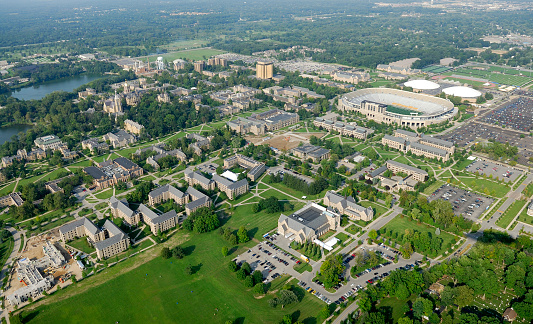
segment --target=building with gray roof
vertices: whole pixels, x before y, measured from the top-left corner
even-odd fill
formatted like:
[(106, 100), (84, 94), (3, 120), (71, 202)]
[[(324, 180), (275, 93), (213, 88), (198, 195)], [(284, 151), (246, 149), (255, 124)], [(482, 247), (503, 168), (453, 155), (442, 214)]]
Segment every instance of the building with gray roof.
[(128, 249), (130, 244), (129, 243), (129, 237), (116, 225), (110, 220), (106, 220), (101, 230), (105, 233), (105, 239), (95, 243), (94, 246), (96, 250), (99, 259), (103, 259), (108, 258)]
[(321, 206), (315, 203), (309, 203), (301, 209), (288, 216), (281, 214), (278, 220), (278, 232), (291, 240), (294, 236), (294, 240), (300, 243), (311, 241), (316, 239), (330, 230), (336, 230), (340, 223), (340, 215)]
[(189, 168), (187, 168), (184, 172), (185, 178), (184, 176), (185, 181), (187, 181), (189, 185), (189, 186), (200, 185), (203, 189), (207, 191), (210, 190), (214, 190), (215, 186), (215, 184), (213, 180), (207, 178), (203, 175)]
[(247, 179), (242, 179), (234, 182), (226, 178), (220, 176), (216, 174), (213, 175), (213, 180), (216, 184), (216, 187), (221, 191), (225, 193), (228, 197), (228, 198), (232, 200), (239, 196), (248, 192), (249, 186)]
[(309, 144), (305, 144), (300, 146), (299, 146), (292, 149), (292, 152), (294, 155), (303, 159), (310, 159), (315, 163), (319, 162), (324, 159), (328, 159), (330, 155), (330, 151), (321, 147)]
[(328, 191), (325, 196), (323, 201), (324, 205), (328, 206), (338, 213), (346, 215), (353, 220), (371, 221), (374, 216), (374, 210), (370, 207), (364, 207), (357, 204), (356, 203), (353, 197), (350, 196), (344, 197), (333, 191)]

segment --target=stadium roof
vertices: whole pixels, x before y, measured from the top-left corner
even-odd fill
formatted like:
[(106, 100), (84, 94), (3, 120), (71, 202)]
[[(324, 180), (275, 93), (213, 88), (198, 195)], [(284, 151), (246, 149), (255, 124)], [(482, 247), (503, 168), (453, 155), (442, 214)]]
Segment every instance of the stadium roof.
[(421, 90), (432, 90), (437, 89), (441, 86), (440, 85), (434, 82), (426, 80), (410, 80), (403, 85), (414, 89)]
[(457, 96), (463, 98), (476, 98), (482, 95), (482, 93), (474, 89), (468, 87), (460, 86), (457, 86), (453, 87), (446, 88), (442, 91), (446, 94), (449, 95)]

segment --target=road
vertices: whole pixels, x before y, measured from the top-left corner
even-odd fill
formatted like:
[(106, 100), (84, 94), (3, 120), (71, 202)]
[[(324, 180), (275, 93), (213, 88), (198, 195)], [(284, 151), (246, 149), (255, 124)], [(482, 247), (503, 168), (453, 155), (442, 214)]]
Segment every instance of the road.
[[(14, 260), (16, 260), (21, 244), (21, 236), (20, 234), (15, 228), (11, 227), (6, 227), (7, 230), (10, 231), (14, 239), (14, 246), (12, 251), (3, 267), (0, 275), (0, 279), (3, 279), (8, 271), (8, 266), (12, 264)], [(7, 323), (9, 323), (9, 318), (8, 314), (4, 314), (4, 309), (1, 309), (0, 316), (0, 318), (5, 316)]]

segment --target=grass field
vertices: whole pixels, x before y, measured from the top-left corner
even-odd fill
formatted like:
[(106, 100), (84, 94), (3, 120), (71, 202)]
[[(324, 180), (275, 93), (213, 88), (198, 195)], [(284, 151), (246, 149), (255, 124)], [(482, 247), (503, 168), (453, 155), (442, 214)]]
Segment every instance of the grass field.
[[(484, 70), (480, 70), (468, 68), (459, 68), (452, 72), (445, 73), (448, 75), (452, 75), (452, 74), (477, 78), (486, 79), (492, 82), (500, 84), (516, 86), (521, 86), (531, 81), (531, 77), (517, 75), (521, 73), (516, 70), (510, 70), (500, 68), (498, 69)], [(466, 79), (464, 83), (470, 83)], [(473, 82), (478, 82), (482, 84), (482, 82), (476, 81), (470, 81)], [(493, 71), (501, 72), (499, 73), (493, 73)]]
[(39, 181), (50, 181), (59, 178), (62, 173), (68, 174), (68, 171), (63, 168), (60, 168), (46, 174), (40, 175), (25, 179), (20, 180), (17, 187), (17, 190), (20, 190), (20, 187), (25, 185), (29, 183), (33, 183)]
[[(227, 226), (233, 228), (237, 228), (241, 225), (245, 226), (250, 236), (256, 239), (261, 240), (262, 235), (276, 227), (278, 219), (281, 213), (280, 212), (274, 213), (268, 213), (264, 210), (257, 213), (252, 212), (253, 203), (249, 205), (236, 206), (233, 214), (227, 220)], [(294, 210), (296, 210), (303, 207), (303, 203), (296, 203)]]
[(86, 237), (81, 237), (66, 244), (72, 247), (88, 254), (92, 253), (96, 250), (88, 244), (87, 239)]
[[(398, 319), (404, 315), (403, 309), (405, 304), (407, 303), (407, 301), (396, 299), (398, 298), (392, 297), (388, 297), (390, 298), (385, 298), (381, 300), (378, 306), (378, 310), (380, 309), (385, 311), (386, 308), (391, 308), (391, 312), (390, 313), (387, 309), (385, 313), (392, 314), (392, 318), (395, 324), (398, 320)], [(408, 299), (412, 301), (417, 297), (414, 295)]]
[(497, 183), (489, 180), (483, 179), (477, 179), (468, 177), (464, 177), (458, 176), (457, 178), (467, 186), (481, 193), (488, 194), (486, 191), (487, 188), (491, 195), (498, 198), (502, 198), (509, 192), (510, 188), (502, 184)]
[(91, 161), (87, 159), (88, 160), (83, 160), (76, 163), (74, 163), (68, 166), (73, 167), (78, 167), (76, 166), (83, 167), (87, 167), (91, 165)]
[[(161, 56), (168, 61), (172, 61), (176, 59), (197, 60), (204, 60), (214, 55), (226, 53), (225, 51), (218, 50), (214, 49), (205, 48), (201, 49), (195, 49), (187, 50), (159, 55), (153, 57)], [(144, 57), (143, 60), (147, 60)]]
[[(419, 224), (415, 221), (409, 219), (411, 218), (403, 217), (396, 217), (384, 226), (387, 232), (391, 230), (396, 233), (401, 234), (405, 233), (405, 230), (408, 229), (415, 230), (421, 233), (424, 232), (428, 232), (429, 236), (431, 237), (435, 236), (435, 228), (431, 226), (423, 224)], [(436, 255), (428, 255), (431, 257), (435, 257), (442, 254), (445, 250), (447, 243), (453, 244), (454, 240), (454, 236), (441, 230), (439, 237), (443, 240), (441, 248)]]
[(163, 48), (169, 50), (179, 50), (197, 47), (206, 45), (208, 41), (203, 39), (199, 39), (195, 40), (183, 40), (172, 42), (168, 44), (161, 46)]
[(445, 182), (440, 180), (436, 180), (435, 183), (434, 183), (428, 187), (424, 190), (424, 194), (429, 195), (431, 195), (433, 192), (444, 184), (445, 184)]
[(12, 237), (10, 237), (10, 238), (0, 244), (0, 266), (4, 267), (3, 266), (7, 260), (13, 249), (14, 245), (14, 241)]
[[(47, 305), (42, 305), (33, 311), (24, 313), (26, 323), (81, 323), (90, 318), (92, 323), (176, 323), (177, 319), (182, 323), (224, 323), (228, 320), (244, 323), (277, 323), (286, 314), (299, 313), (298, 320), (307, 323), (321, 323), (323, 319), (317, 320), (315, 317), (324, 304), (316, 298), (301, 291), (301, 302), (282, 307), (271, 308), (268, 304), (268, 300), (273, 298), (274, 294), (267, 294), (265, 298), (256, 299), (251, 289), (247, 289), (226, 266), (233, 256), (223, 257), (218, 247), (227, 244), (217, 232), (191, 236), (189, 241), (182, 244), (188, 255), (182, 260), (173, 259), (165, 260), (158, 257), (97, 287), (88, 290), (66, 299)], [(191, 276), (185, 273), (185, 269), (188, 265), (192, 266), (194, 272)], [(56, 293), (60, 297), (76, 286)]]
[(344, 229), (347, 231), (347, 232), (352, 234), (355, 235), (359, 232), (361, 228), (360, 227), (353, 224), (352, 224), (348, 227)]
[(526, 203), (526, 201), (522, 200), (515, 200), (500, 217), (496, 223), (499, 226), (503, 228), (507, 228), (513, 219), (517, 216), (519, 212)]
[(465, 161), (458, 162), (452, 166), (452, 168), (460, 171), (464, 171), (468, 165), (469, 165), (475, 161), (467, 160), (463, 160)]
[(112, 197), (113, 195), (113, 189), (111, 186), (111, 188), (97, 194), (94, 196), (100, 199), (108, 199)]
[(1, 189), (0, 190), (0, 196), (4, 196), (12, 192), (15, 187), (16, 183), (16, 181), (5, 186)]
[(274, 189), (270, 189), (260, 194), (261, 197), (266, 198), (273, 196), (279, 199), (280, 200), (292, 200), (294, 199)]

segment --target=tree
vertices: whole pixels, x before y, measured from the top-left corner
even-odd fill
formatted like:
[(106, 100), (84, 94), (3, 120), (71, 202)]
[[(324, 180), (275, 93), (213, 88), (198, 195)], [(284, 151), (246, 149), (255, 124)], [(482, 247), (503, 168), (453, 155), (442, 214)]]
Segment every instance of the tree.
[(441, 301), (444, 306), (449, 306), (453, 304), (455, 299), (455, 290), (452, 288), (446, 286), (442, 292), (440, 296), (441, 297)]
[(408, 317), (403, 317), (398, 319), (398, 324), (412, 324), (414, 323), (413, 320)]
[(241, 226), (238, 231), (237, 234), (238, 239), (239, 243), (245, 243), (249, 241), (250, 239), (247, 232), (246, 228), (243, 226)]
[(164, 247), (161, 251), (161, 257), (165, 259), (169, 259), (172, 255), (169, 248), (168, 247)]
[(279, 298), (278, 303), (282, 305), (282, 308), (287, 305), (298, 302), (298, 298), (294, 292), (290, 290), (286, 290), (286, 289), (280, 291), (280, 295)]
[(370, 239), (375, 240), (377, 238), (377, 234), (378, 235), (376, 230), (375, 229), (371, 229), (368, 234), (369, 238), (372, 238)]
[(324, 283), (325, 288), (329, 288), (333, 287), (338, 284), (340, 275), (342, 274), (345, 268), (342, 262), (342, 256), (338, 254), (336, 255), (331, 254), (327, 256), (326, 260), (323, 263), (320, 268), (320, 272), (324, 279), (323, 283)]
[(261, 282), (259, 283), (257, 283), (254, 287), (254, 293), (259, 294), (264, 294), (265, 292), (265, 285)]
[(228, 264), (228, 269), (229, 267), (230, 271), (235, 272), (238, 270), (238, 265), (233, 261)]
[(251, 274), (251, 267), (249, 263), (245, 262), (241, 265), (241, 268), (245, 273), (247, 275)]
[(192, 275), (193, 273), (193, 269), (191, 265), (188, 265), (185, 269), (185, 273), (189, 275)]
[(263, 280), (263, 275), (260, 270), (255, 270), (252, 275), (254, 282), (254, 284), (261, 283)]
[(228, 255), (228, 251), (229, 251), (227, 247), (225, 246), (223, 246), (221, 251), (223, 256), (226, 257)]
[(367, 291), (362, 291), (359, 296), (357, 303), (359, 307), (363, 312), (367, 312), (371, 310), (372, 308), (372, 299), (370, 295)]
[(237, 269), (236, 274), (237, 278), (242, 281), (243, 280), (247, 277), (247, 275), (245, 271), (242, 268), (238, 270)]
[(171, 250), (172, 254), (172, 256), (178, 259), (182, 259), (185, 255), (185, 253), (184, 249), (180, 246), (176, 246)]
[(244, 280), (244, 286), (248, 288), (249, 288), (253, 287), (254, 283), (252, 276), (246, 276), (246, 278)]
[(327, 318), (331, 315), (331, 311), (329, 307), (329, 305), (325, 305), (320, 312), (320, 316), (323, 318)]
[(455, 304), (457, 304), (459, 309), (460, 308), (461, 308), (471, 304), (473, 300), (474, 296), (474, 290), (467, 286), (460, 286), (455, 289)]

